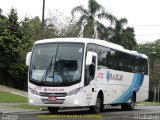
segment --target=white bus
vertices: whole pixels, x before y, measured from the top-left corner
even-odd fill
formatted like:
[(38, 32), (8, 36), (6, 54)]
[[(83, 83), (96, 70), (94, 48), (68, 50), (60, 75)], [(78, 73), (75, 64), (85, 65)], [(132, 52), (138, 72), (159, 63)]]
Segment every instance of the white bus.
[(26, 65), (29, 66), (28, 73), (28, 96), (29, 104), (33, 105), (42, 106), (47, 106), (50, 113), (54, 113), (58, 112), (59, 108), (72, 107), (88, 107), (94, 113), (98, 113), (104, 109), (104, 105), (121, 105), (122, 110), (134, 110), (135, 102), (140, 101), (148, 100), (149, 86), (148, 63), (148, 57), (135, 51), (126, 50), (122, 46), (118, 45), (102, 40), (83, 38), (58, 38), (54, 39), (48, 39), (36, 41), (34, 44), (32, 52), (28, 52), (26, 59)]

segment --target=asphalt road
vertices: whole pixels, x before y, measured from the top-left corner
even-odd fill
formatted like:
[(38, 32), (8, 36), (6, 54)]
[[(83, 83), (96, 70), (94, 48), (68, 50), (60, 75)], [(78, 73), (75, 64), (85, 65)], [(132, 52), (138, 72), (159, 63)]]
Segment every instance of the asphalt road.
[[(77, 109), (63, 110), (59, 110), (59, 113), (55, 115), (51, 114), (47, 111), (32, 112), (18, 113), (3, 113), (0, 118), (0, 119), (5, 120), (65, 120), (63, 119), (72, 120), (98, 120), (96, 119), (105, 120), (143, 120), (160, 120), (160, 106), (136, 106), (134, 111), (124, 111), (118, 106), (114, 107), (106, 106), (105, 110), (102, 113), (98, 114), (93, 114), (88, 111), (88, 109)], [(11, 118), (9, 119), (6, 118)]]

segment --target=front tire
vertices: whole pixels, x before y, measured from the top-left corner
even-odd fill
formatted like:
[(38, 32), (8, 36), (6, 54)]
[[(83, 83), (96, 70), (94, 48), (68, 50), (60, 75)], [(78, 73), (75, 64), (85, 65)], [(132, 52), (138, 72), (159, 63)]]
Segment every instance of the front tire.
[(90, 106), (89, 108), (92, 113), (100, 113), (103, 109), (104, 105), (103, 104), (102, 98), (99, 94), (96, 99), (96, 103), (95, 106)]
[(59, 107), (48, 107), (48, 111), (51, 113), (58, 113)]
[(135, 105), (136, 101), (136, 96), (137, 95), (133, 94), (131, 99), (131, 103), (125, 103), (121, 104), (121, 106), (122, 110), (134, 110)]

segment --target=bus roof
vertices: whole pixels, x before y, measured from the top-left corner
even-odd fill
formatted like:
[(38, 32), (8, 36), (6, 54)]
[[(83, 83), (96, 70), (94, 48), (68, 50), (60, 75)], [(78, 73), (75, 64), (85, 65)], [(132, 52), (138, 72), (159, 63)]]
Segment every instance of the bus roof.
[(36, 41), (34, 44), (50, 43), (57, 42), (70, 42), (79, 43), (83, 43), (88, 44), (86, 43), (91, 43), (107, 47), (112, 49), (119, 50), (119, 51), (134, 55), (140, 57), (147, 59), (149, 58), (144, 54), (138, 53), (137, 51), (133, 51), (125, 49), (125, 48), (120, 45), (115, 44), (104, 40), (95, 39), (87, 38), (53, 38), (51, 39), (45, 39)]

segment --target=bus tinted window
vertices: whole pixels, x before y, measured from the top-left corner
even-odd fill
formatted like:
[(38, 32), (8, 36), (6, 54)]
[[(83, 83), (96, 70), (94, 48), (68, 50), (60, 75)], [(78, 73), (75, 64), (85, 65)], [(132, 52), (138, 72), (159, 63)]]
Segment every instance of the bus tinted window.
[(146, 59), (129, 54), (119, 51), (113, 49), (98, 45), (92, 44), (88, 44), (87, 49), (87, 51), (92, 51), (97, 53), (98, 55), (98, 66), (100, 67), (104, 67), (110, 69), (118, 70), (121, 71), (137, 73), (148, 74), (148, 64), (147, 59)]

